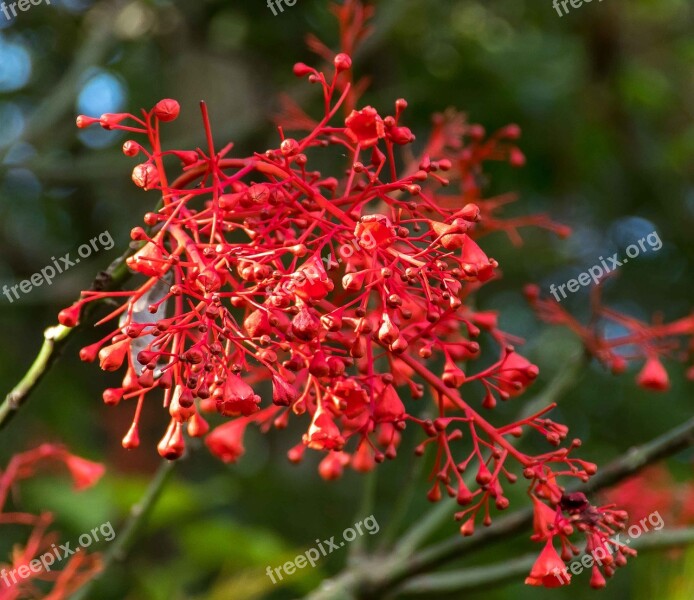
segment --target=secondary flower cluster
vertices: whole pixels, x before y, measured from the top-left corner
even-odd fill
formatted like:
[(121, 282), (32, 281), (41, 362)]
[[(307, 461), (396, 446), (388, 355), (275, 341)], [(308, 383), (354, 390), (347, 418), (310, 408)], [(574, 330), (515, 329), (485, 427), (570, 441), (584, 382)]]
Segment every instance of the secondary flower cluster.
[[(30, 478), (36, 473), (37, 469), (45, 464), (62, 463), (68, 468), (77, 491), (85, 489), (95, 484), (104, 473), (103, 466), (71, 454), (63, 446), (44, 444), (35, 449), (15, 455), (0, 474), (0, 524), (28, 527), (30, 532), (24, 545), (14, 545), (10, 563), (0, 562), (2, 577), (0, 584), (0, 600), (42, 597), (58, 600), (66, 599), (101, 568), (98, 555), (85, 552), (75, 553), (61, 569), (53, 568), (49, 570), (42, 569), (38, 572), (28, 566), (59, 541), (56, 532), (48, 531), (54, 519), (48, 511), (39, 515), (15, 510), (8, 510), (10, 492), (15, 490), (19, 481)], [(36, 582), (49, 582), (51, 587), (48, 595), (43, 596), (44, 585)], [(18, 569), (21, 576), (16, 575)]]
[[(694, 380), (694, 313), (670, 323), (664, 323), (658, 317), (653, 324), (649, 324), (605, 306), (601, 303), (601, 286), (595, 286), (591, 304), (592, 313), (587, 325), (583, 325), (559, 303), (550, 298), (540, 298), (539, 287), (530, 284), (525, 290), (527, 298), (539, 317), (546, 322), (567, 327), (580, 338), (587, 352), (616, 374), (625, 372), (630, 361), (644, 360), (643, 365), (636, 378), (638, 385), (646, 389), (663, 392), (670, 388), (670, 379), (660, 357), (668, 357), (691, 363), (686, 375), (689, 380)], [(610, 335), (606, 332), (608, 324), (625, 332), (619, 335)], [(687, 345), (682, 344), (680, 340), (687, 340)]]
[[(306, 432), (288, 456), (298, 462), (308, 447), (326, 453), (318, 469), (325, 480), (339, 477), (346, 465), (362, 472), (396, 456), (402, 431), (409, 422), (424, 432), (418, 455), (433, 447), (435, 462), (428, 499), (436, 502), (445, 493), (459, 501), (463, 535), (472, 534), (476, 522), (491, 523), (491, 510), (508, 508), (504, 485), (514, 482), (513, 461), (530, 482), (531, 493), (564, 512), (559, 476), (587, 480), (596, 466), (569, 455), (580, 441), (561, 447), (568, 428), (545, 417), (552, 407), (518, 421), (496, 426), (480, 413), (523, 393), (538, 375), (538, 369), (514, 349), (515, 340), (498, 328), (496, 313), (475, 309), (470, 297), (498, 274), (498, 264), (478, 243), (482, 235), (501, 230), (520, 243), (519, 228), (533, 224), (566, 236), (568, 230), (542, 215), (504, 219), (500, 211), (513, 197), (483, 198), (482, 164), (493, 159), (523, 165), (518, 126), (510, 125), (491, 135), (452, 111), (436, 116), (432, 132), (417, 154), (410, 148), (415, 136), (403, 123), (406, 100), (396, 100), (392, 115), (361, 105), (351, 78), (351, 57), (344, 52), (331, 56), (332, 66), (324, 71), (299, 62), (293, 72), (322, 90), (324, 113), (317, 121), (287, 102), (277, 147), (245, 157), (231, 157), (232, 144), (216, 149), (204, 103), (202, 111), (207, 141), (206, 150), (165, 150), (160, 140), (161, 125), (178, 117), (179, 103), (167, 98), (140, 115), (111, 114), (77, 117), (78, 127), (97, 125), (142, 136), (147, 141), (126, 140), (122, 152), (139, 160), (132, 173), (134, 185), (162, 196), (159, 208), (144, 215), (144, 227), (135, 227), (130, 235), (137, 248), (126, 263), (138, 277), (135, 289), (113, 292), (91, 290), (59, 314), (62, 325), (73, 327), (87, 303), (107, 299), (119, 305), (99, 322), (117, 321), (103, 338), (80, 351), (83, 361), (99, 361), (102, 370), (125, 370), (120, 387), (104, 390), (106, 404), (135, 403), (133, 422), (122, 443), (126, 449), (139, 446), (138, 423), (145, 399), (161, 391), (169, 423), (157, 449), (164, 458), (176, 459), (185, 452), (185, 436), (204, 437), (210, 450), (226, 462), (235, 462), (243, 452), (243, 434), (250, 423), (282, 429), (292, 415), (306, 420)], [(519, 450), (513, 442), (527, 430), (537, 432), (547, 440), (550, 450), (534, 457)], [(311, 166), (319, 153), (349, 157), (340, 177), (326, 176)], [(496, 357), (487, 367), (475, 367), (485, 338), (497, 346)], [(598, 514), (593, 524), (608, 523), (612, 513), (590, 507), (581, 514)], [(210, 432), (209, 413), (230, 418)], [(475, 483), (464, 483), (464, 474), (472, 474)], [(177, 163), (181, 172), (170, 177)]]
[[(580, 548), (571, 543), (569, 536), (575, 531), (582, 532), (586, 539), (585, 552), (602, 558), (592, 566), (591, 587), (598, 589), (606, 586), (606, 577), (611, 577), (617, 568), (626, 564), (627, 556), (636, 556), (636, 551), (613, 539), (614, 534), (625, 528), (628, 519), (626, 511), (612, 509), (614, 505), (594, 508), (583, 493), (578, 493), (563, 494), (556, 503), (556, 508), (552, 509), (535, 495), (531, 495), (534, 505), (534, 534), (531, 538), (536, 541), (545, 541), (545, 546), (531, 570), (525, 584), (554, 588), (570, 583), (571, 576), (564, 564), (581, 552)], [(554, 545), (554, 537), (559, 538), (562, 553), (558, 553)]]

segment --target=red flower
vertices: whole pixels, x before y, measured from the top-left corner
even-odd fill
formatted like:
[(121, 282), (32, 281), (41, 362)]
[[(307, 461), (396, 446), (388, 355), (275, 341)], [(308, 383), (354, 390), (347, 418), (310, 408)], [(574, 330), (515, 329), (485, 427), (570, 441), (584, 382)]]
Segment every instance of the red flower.
[(652, 357), (647, 360), (637, 378), (637, 382), (642, 388), (658, 391), (667, 391), (670, 386), (668, 374), (666, 370), (658, 358)]
[(546, 504), (533, 495), (531, 498), (534, 506), (533, 521), (534, 535), (530, 538), (536, 541), (549, 539), (555, 531), (555, 524), (557, 512)]
[(500, 373), (501, 379), (499, 382), (499, 388), (513, 397), (522, 393), (536, 378), (540, 370), (517, 352), (512, 352), (503, 363), (503, 367)]
[(354, 418), (360, 415), (368, 405), (368, 397), (366, 391), (355, 381), (351, 379), (337, 381), (332, 388), (332, 395), (335, 401), (336, 409), (349, 418)]
[(395, 229), (387, 216), (378, 214), (363, 215), (355, 228), (354, 235), (358, 240), (361, 247), (369, 251), (373, 251), (377, 247), (384, 247), (390, 245), (393, 241), (395, 237)]
[(376, 422), (390, 422), (402, 420), (405, 415), (405, 408), (396, 390), (390, 385), (385, 386), (381, 395), (377, 398), (375, 407), (373, 417)]
[(467, 234), (461, 234), (463, 238), (461, 256), (461, 258), (464, 263), (464, 268), (465, 272), (468, 276), (473, 277), (482, 282), (486, 281), (492, 277), (494, 273), (494, 269), (497, 265), (496, 261), (489, 258), (479, 246)]
[(359, 143), (362, 148), (368, 148), (373, 146), (378, 143), (378, 140), (385, 137), (385, 129), (383, 121), (374, 108), (370, 106), (367, 106), (359, 111), (353, 110), (345, 120), (346, 132), (353, 141)]
[(565, 565), (561, 558), (553, 546), (552, 539), (550, 538), (534, 564), (529, 575), (525, 580), (526, 585), (541, 586), (549, 588), (559, 587), (568, 584), (571, 578), (571, 574), (567, 571), (565, 573)]
[(307, 434), (304, 434), (303, 438), (304, 444), (313, 449), (320, 450), (341, 450), (344, 445), (345, 441), (341, 434), (330, 413), (319, 405), (315, 413)]
[(246, 419), (236, 419), (223, 424), (217, 427), (209, 433), (205, 439), (205, 443), (211, 453), (226, 463), (235, 463), (244, 453), (243, 438), (248, 422)]
[(65, 459), (65, 463), (69, 470), (73, 478), (75, 489), (79, 491), (95, 485), (105, 472), (105, 468), (102, 464), (90, 461), (71, 454), (66, 454)]
[(226, 382), (223, 388), (218, 388), (213, 395), (216, 400), (216, 405), (218, 412), (225, 416), (249, 415), (259, 410), (260, 396), (256, 395), (251, 387), (235, 374), (229, 374)]
[(293, 289), (296, 295), (305, 300), (319, 300), (325, 298), (334, 286), (332, 282), (329, 278), (321, 261), (317, 256), (312, 256), (302, 267), (297, 273), (297, 282)]

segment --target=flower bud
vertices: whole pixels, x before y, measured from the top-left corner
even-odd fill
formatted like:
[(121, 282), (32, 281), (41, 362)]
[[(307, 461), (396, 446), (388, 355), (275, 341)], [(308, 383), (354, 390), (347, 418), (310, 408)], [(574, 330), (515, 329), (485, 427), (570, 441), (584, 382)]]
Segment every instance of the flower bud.
[(293, 67), (293, 72), (295, 76), (299, 77), (303, 77), (307, 75), (315, 73), (315, 69), (302, 62), (297, 62)]
[(163, 99), (156, 104), (153, 110), (153, 114), (161, 121), (166, 122), (175, 120), (178, 116), (180, 111), (180, 105), (176, 100), (170, 99)]
[(343, 71), (348, 69), (351, 67), (352, 63), (350, 56), (345, 53), (340, 53), (335, 56), (333, 61), (335, 67), (337, 71)]
[(134, 168), (131, 177), (136, 186), (140, 187), (146, 191), (154, 188), (159, 182), (159, 177), (157, 169), (152, 163), (142, 163)]

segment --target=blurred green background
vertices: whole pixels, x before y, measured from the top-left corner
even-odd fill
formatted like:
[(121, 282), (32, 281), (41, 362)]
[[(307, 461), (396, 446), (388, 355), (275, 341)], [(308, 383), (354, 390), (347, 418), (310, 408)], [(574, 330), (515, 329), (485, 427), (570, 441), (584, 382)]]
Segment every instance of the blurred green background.
[[(511, 213), (545, 212), (575, 228), (573, 237), (563, 241), (538, 230), (525, 230), (526, 246), (518, 252), (501, 233), (485, 239), (485, 251), (500, 262), (505, 278), (484, 287), (479, 306), (502, 311), (501, 328), (529, 340), (523, 351), (542, 371), (530, 394), (539, 391), (579, 348), (571, 335), (537, 322), (519, 292), (525, 282), (537, 282), (545, 291), (656, 229), (664, 247), (630, 262), (606, 288), (606, 300), (615, 307), (647, 321), (656, 310), (671, 320), (691, 311), (694, 208), (694, 5), (688, 0), (609, 0), (587, 4), (560, 18), (547, 0), (389, 0), (377, 4), (376, 31), (355, 59), (355, 74), (374, 78), (363, 102), (388, 111), (398, 96), (410, 101), (405, 122), (423, 142), (432, 113), (455, 105), (490, 131), (514, 121), (522, 127), (527, 167), (492, 166), (488, 195), (516, 190), (521, 197)], [(122, 134), (74, 128), (74, 115), (139, 110), (166, 96), (180, 100), (182, 117), (167, 127), (164, 138), (171, 149), (204, 144), (197, 102), (207, 100), (218, 144), (233, 139), (238, 156), (276, 144), (271, 117), (279, 108), (277, 96), (283, 90), (320, 111), (313, 88), (292, 76), (291, 67), (298, 60), (317, 63), (302, 41), (309, 32), (335, 46), (337, 28), (324, 0), (301, 0), (275, 17), (262, 1), (125, 1), (55, 0), (35, 6), (10, 23), (0, 15), (0, 283), (13, 285), (106, 229), (117, 243), (11, 304), (0, 296), (0, 389), (9, 391), (37, 353), (43, 330), (126, 246), (130, 230), (156, 201), (130, 184), (132, 161), (121, 154)], [(95, 599), (280, 599), (300, 596), (340, 569), (348, 553), (343, 550), (288, 578), (286, 587), (273, 586), (264, 572), (369, 515), (357, 512), (366, 478), (349, 471), (339, 482), (325, 483), (317, 476), (315, 452), (300, 467), (289, 465), (284, 453), (298, 441), (303, 423), (264, 437), (249, 429), (246, 455), (240, 464), (226, 468), (201, 449), (182, 464), (130, 558), (106, 577)], [(0, 436), (0, 465), (14, 453), (46, 440), (65, 441), (75, 452), (107, 463), (110, 472), (100, 486), (75, 498), (63, 477), (51, 477), (23, 486), (22, 506), (55, 510), (63, 541), (110, 520), (118, 531), (128, 507), (140, 497), (159, 460), (155, 447), (167, 418), (152, 405), (144, 418), (147, 431), (140, 449), (128, 453), (119, 446), (132, 415), (130, 406), (104, 407), (100, 391), (118, 380), (77, 359), (77, 350), (104, 334), (81, 332), (20, 414)], [(690, 416), (692, 388), (684, 382), (684, 367), (669, 361), (672, 390), (661, 398), (635, 387), (633, 370), (616, 379), (592, 363), (553, 415), (584, 441), (583, 456), (602, 464)], [(690, 553), (639, 556), (600, 593), (588, 589), (588, 572), (562, 591), (528, 588), (521, 582), (466, 594), (469, 599), (619, 598), (684, 600), (694, 597)], [(377, 469), (374, 515), (384, 530), (416, 463), (411, 451), (417, 439), (409, 431), (397, 460)], [(466, 559), (466, 565), (502, 560), (539, 549), (526, 534)], [(405, 522), (413, 524), (429, 510), (423, 474)], [(588, 296), (583, 289), (565, 302), (580, 316), (587, 316)], [(690, 453), (669, 462), (678, 478), (691, 476)], [(441, 539), (458, 531), (452, 519), (438, 532)], [(1, 533), (0, 550), (5, 554), (13, 540)], [(514, 507), (528, 503), (518, 488)], [(380, 533), (365, 541), (378, 545)]]

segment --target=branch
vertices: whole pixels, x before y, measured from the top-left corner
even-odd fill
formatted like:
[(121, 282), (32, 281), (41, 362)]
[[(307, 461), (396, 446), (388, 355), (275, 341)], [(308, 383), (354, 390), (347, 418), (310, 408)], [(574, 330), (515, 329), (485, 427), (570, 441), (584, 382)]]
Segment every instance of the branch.
[[(82, 328), (88, 323), (96, 303), (85, 308), (80, 324), (73, 328), (65, 327), (59, 324), (47, 328), (44, 333), (44, 340), (38, 354), (29, 368), (18, 384), (8, 393), (0, 407), (0, 430), (2, 430), (16, 414), (60, 355), (62, 349), (74, 332)], [(130, 252), (130, 249), (111, 264), (106, 271), (99, 273), (92, 284), (92, 289), (114, 289), (121, 286), (130, 276), (129, 272), (125, 266), (125, 259)]]
[[(528, 573), (537, 558), (537, 554), (529, 554), (518, 558), (490, 565), (431, 575), (427, 575), (414, 578), (395, 591), (400, 595), (418, 595), (425, 594), (429, 597), (456, 592), (473, 590), (479, 588), (489, 589), (493, 587), (498, 587), (510, 581), (516, 580)], [(694, 543), (694, 528), (683, 528), (650, 533), (634, 540), (630, 547), (643, 551), (669, 548)], [(584, 554), (573, 560), (580, 561)]]
[(179, 461), (162, 461), (154, 477), (150, 483), (144, 495), (139, 502), (132, 506), (129, 517), (121, 534), (104, 555), (101, 570), (72, 596), (69, 600), (83, 600), (89, 597), (95, 584), (100, 580), (113, 564), (121, 562), (125, 559), (132, 544), (146, 523), (154, 507), (173, 471), (174, 466)]

